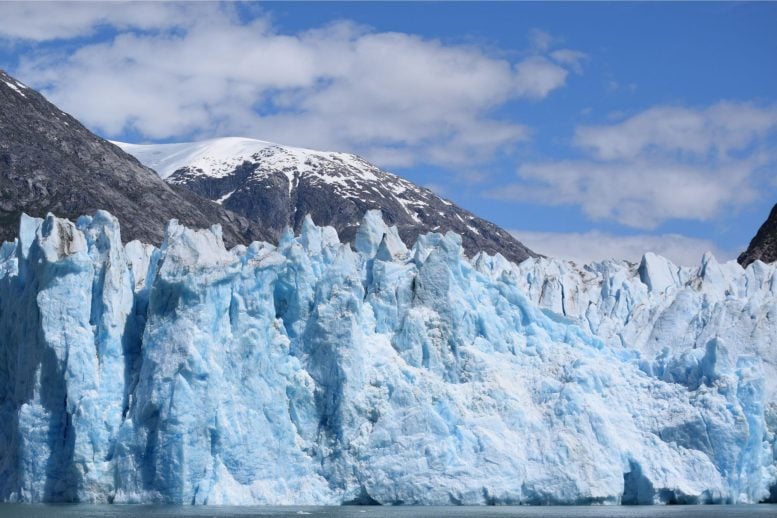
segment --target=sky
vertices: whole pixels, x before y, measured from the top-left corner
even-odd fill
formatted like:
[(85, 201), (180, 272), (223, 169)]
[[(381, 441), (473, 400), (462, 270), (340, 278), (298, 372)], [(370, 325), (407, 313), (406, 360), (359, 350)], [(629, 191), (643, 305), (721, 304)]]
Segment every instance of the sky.
[(722, 260), (732, 260), (745, 248), (777, 199), (777, 3), (514, 3), (422, 2), (400, 3), (82, 3), (0, 2), (0, 67), (35, 88), (102, 137), (136, 143), (178, 142), (225, 136), (243, 136), (314, 149), (353, 152), (430, 189), (510, 231), (537, 252), (584, 262), (612, 257), (637, 261), (646, 250), (660, 253), (680, 264), (695, 265), (706, 250)]

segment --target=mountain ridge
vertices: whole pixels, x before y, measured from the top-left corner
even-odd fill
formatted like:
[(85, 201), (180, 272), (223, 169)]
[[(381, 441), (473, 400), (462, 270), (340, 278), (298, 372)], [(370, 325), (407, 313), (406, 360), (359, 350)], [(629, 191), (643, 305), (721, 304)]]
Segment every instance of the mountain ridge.
[(278, 237), (289, 227), (296, 231), (300, 230), (305, 217), (309, 214), (317, 225), (332, 225), (344, 241), (353, 241), (359, 222), (368, 210), (379, 209), (388, 223), (397, 226), (401, 239), (409, 247), (421, 233), (453, 231), (462, 236), (464, 249), (470, 256), (482, 251), (492, 254), (499, 253), (516, 263), (538, 255), (506, 231), (426, 189), (390, 172), (385, 171), (356, 155), (338, 152), (324, 152), (240, 137), (228, 137), (197, 142), (170, 144), (132, 144), (116, 142), (122, 148), (156, 171), (169, 184), (184, 187), (254, 221), (259, 221)]
[(760, 260), (766, 263), (777, 261), (777, 204), (775, 204), (767, 218), (761, 226), (751, 241), (747, 249), (739, 256), (737, 260), (742, 266), (746, 266), (755, 261)]
[(42, 217), (51, 212), (70, 219), (102, 209), (111, 211), (121, 221), (124, 241), (138, 239), (157, 244), (161, 242), (165, 226), (170, 219), (176, 219), (188, 225), (201, 228), (221, 223), (226, 243), (233, 245), (269, 237), (260, 227), (187, 190), (161, 181), (155, 173), (118, 147), (88, 130), (80, 122), (51, 103), (42, 95), (0, 70), (0, 190), (0, 240), (10, 240), (15, 237), (21, 212)]

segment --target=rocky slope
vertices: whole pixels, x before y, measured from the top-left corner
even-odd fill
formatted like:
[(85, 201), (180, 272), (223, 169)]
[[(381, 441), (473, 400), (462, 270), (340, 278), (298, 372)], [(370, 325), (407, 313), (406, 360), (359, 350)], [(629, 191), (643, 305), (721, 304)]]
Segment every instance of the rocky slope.
[(140, 239), (157, 244), (161, 242), (164, 227), (169, 219), (175, 218), (193, 227), (208, 227), (216, 222), (222, 225), (225, 241), (231, 245), (269, 237), (259, 227), (188, 190), (161, 181), (155, 173), (111, 143), (96, 136), (74, 119), (46, 100), (43, 96), (0, 70), (0, 239), (12, 239), (17, 233), (21, 211), (37, 216), (44, 216), (49, 210), (62, 216), (73, 218), (102, 209), (111, 211), (121, 221), (124, 240)]
[(158, 172), (169, 184), (184, 187), (252, 220), (261, 224), (278, 237), (287, 226), (299, 231), (306, 215), (310, 214), (316, 224), (333, 226), (344, 241), (353, 241), (360, 220), (369, 209), (380, 209), (388, 223), (396, 226), (402, 239), (409, 247), (421, 233), (453, 231), (461, 235), (465, 251), (471, 256), (480, 251), (501, 254), (516, 263), (536, 255), (507, 232), (425, 189), (377, 167), (354, 155), (343, 153), (313, 151), (244, 138), (224, 138), (202, 142), (162, 145), (137, 145), (116, 143)]
[(745, 267), (757, 259), (767, 263), (777, 261), (777, 203), (773, 208), (768, 218), (759, 229), (756, 235), (752, 240), (747, 250), (738, 257), (738, 262)]

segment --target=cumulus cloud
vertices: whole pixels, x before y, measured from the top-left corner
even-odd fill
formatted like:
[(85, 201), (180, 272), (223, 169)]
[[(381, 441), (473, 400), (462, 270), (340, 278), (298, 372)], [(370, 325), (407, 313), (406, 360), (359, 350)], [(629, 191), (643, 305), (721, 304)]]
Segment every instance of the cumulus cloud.
[(550, 53), (551, 58), (560, 64), (565, 65), (578, 74), (582, 73), (582, 63), (588, 59), (588, 55), (579, 51), (568, 49), (559, 49)]
[(536, 98), (544, 98), (553, 90), (564, 84), (567, 74), (566, 70), (541, 57), (531, 57), (519, 63), (515, 67), (515, 92), (520, 96)]
[(650, 229), (669, 219), (709, 220), (727, 207), (740, 206), (756, 198), (757, 190), (747, 182), (752, 169), (749, 163), (734, 163), (716, 170), (669, 162), (643, 161), (627, 163), (604, 163), (584, 161), (564, 161), (526, 164), (520, 167), (519, 174), (525, 183), (510, 185), (490, 193), (492, 197), (553, 205), (578, 205), (592, 220), (612, 220), (635, 228)]
[(758, 198), (759, 173), (773, 171), (775, 164), (773, 149), (768, 144), (777, 127), (777, 106), (760, 106), (750, 103), (721, 102), (704, 109), (680, 107), (654, 107), (621, 121), (606, 125), (577, 127), (572, 143), (583, 152), (583, 159), (526, 163), (518, 168), (519, 182), (489, 193), (491, 197), (555, 205), (578, 205), (592, 220), (612, 220), (635, 228), (650, 229), (670, 219), (707, 221), (729, 210), (735, 210)]
[[(193, 10), (193, 6), (180, 3), (144, 2), (139, 5), (116, 2), (47, 2), (13, 1), (0, 3), (0, 39), (15, 39), (38, 42), (87, 36), (92, 35), (100, 26), (111, 26), (123, 29), (157, 30), (184, 24)], [(213, 10), (214, 6), (203, 4), (196, 6), (196, 11)]]
[(710, 240), (693, 238), (675, 234), (651, 235), (647, 234), (623, 235), (616, 235), (594, 230), (582, 233), (562, 233), (515, 230), (510, 232), (518, 239), (535, 251), (550, 257), (572, 260), (582, 264), (614, 258), (638, 262), (646, 252), (654, 252), (670, 259), (676, 264), (686, 266), (695, 266), (699, 264), (702, 256), (705, 252), (712, 252), (720, 262), (734, 259), (734, 254), (719, 248)]
[(595, 158), (602, 160), (630, 160), (643, 156), (673, 153), (700, 157), (714, 152), (718, 158), (725, 158), (732, 151), (744, 148), (777, 126), (777, 106), (760, 107), (750, 103), (721, 102), (700, 111), (683, 107), (661, 106), (651, 108), (619, 123), (601, 126), (585, 126), (577, 128), (573, 143), (586, 150)]
[[(22, 11), (0, 7), (0, 37), (34, 39), (65, 38), (88, 33), (103, 25), (113, 27), (117, 33), (110, 40), (83, 44), (70, 53), (44, 46), (23, 58), (16, 73), (29, 84), (42, 88), (52, 100), (110, 138), (131, 130), (146, 139), (199, 138), (227, 135), (242, 135), (309, 147), (352, 151), (383, 161), (383, 165), (408, 165), (421, 161), (450, 166), (481, 161), (528, 138), (529, 128), (516, 121), (494, 119), (493, 112), (505, 103), (518, 99), (537, 101), (564, 85), (576, 62), (547, 55), (549, 40), (543, 48), (516, 62), (490, 55), (478, 47), (449, 44), (407, 33), (380, 32), (345, 22), (293, 34), (281, 34), (262, 16), (247, 22), (234, 14), (231, 7), (211, 4), (118, 4), (133, 16), (119, 14), (101, 4), (76, 5), (75, 13), (44, 14), (45, 8), (31, 2)], [(13, 21), (2, 18), (6, 11), (13, 16)]]

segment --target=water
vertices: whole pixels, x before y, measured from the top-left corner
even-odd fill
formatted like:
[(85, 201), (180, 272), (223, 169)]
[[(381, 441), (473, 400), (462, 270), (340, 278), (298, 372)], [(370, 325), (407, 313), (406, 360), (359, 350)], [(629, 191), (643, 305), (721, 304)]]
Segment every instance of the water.
[(128, 518), (132, 517), (153, 518), (245, 518), (253, 517), (282, 518), (297, 518), (304, 516), (327, 518), (426, 518), (430, 517), (461, 518), (509, 518), (654, 518), (728, 518), (777, 517), (777, 505), (721, 506), (624, 506), (474, 507), (267, 507), (221, 507), (217, 506), (199, 507), (132, 505), (54, 505), (0, 504), (0, 518)]

